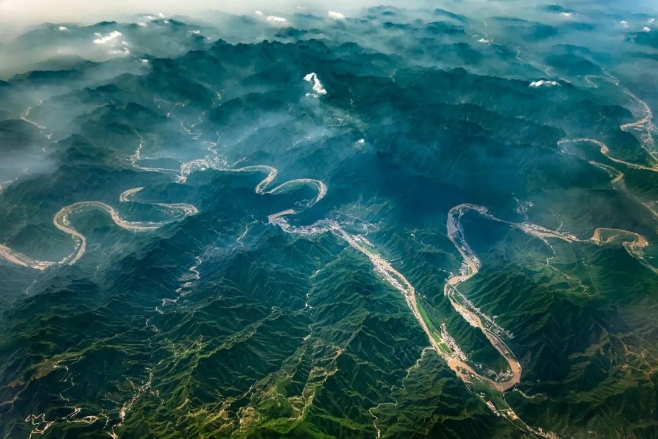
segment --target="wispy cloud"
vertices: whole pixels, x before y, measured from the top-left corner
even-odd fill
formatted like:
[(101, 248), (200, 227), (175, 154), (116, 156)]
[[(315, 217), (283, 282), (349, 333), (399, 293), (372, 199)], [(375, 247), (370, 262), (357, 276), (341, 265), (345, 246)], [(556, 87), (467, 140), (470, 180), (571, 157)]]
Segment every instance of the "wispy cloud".
[(271, 23), (282, 24), (287, 22), (287, 20), (285, 18), (272, 15), (271, 15), (267, 17), (267, 21)]
[(95, 35), (100, 37), (94, 40), (93, 39), (93, 43), (98, 44), (115, 44), (117, 39), (121, 36), (122, 36), (122, 32), (114, 31), (104, 36), (101, 36), (101, 34), (95, 34)]
[(332, 11), (328, 11), (328, 16), (333, 19), (340, 20), (341, 20), (345, 19), (345, 15), (341, 14), (343, 13)]
[(529, 87), (536, 88), (543, 87), (541, 86), (550, 87), (556, 86), (560, 85), (555, 81), (539, 80), (537, 80), (539, 81), (534, 81), (529, 84)]
[(326, 89), (323, 86), (318, 77), (316, 73), (313, 72), (308, 74), (304, 77), (304, 80), (312, 84), (312, 88), (315, 94), (306, 94), (311, 96), (319, 97), (319, 95), (326, 95), (327, 93)]

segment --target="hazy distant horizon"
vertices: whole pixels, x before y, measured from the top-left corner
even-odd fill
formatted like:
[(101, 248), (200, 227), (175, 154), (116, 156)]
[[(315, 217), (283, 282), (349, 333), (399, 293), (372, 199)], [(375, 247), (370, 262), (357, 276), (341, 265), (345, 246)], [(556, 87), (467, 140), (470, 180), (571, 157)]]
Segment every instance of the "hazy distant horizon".
[[(119, 0), (100, 3), (81, 0), (0, 0), (0, 23), (13, 27), (20, 27), (48, 22), (70, 22), (89, 23), (112, 19), (120, 19), (130, 15), (142, 13), (161, 13), (167, 16), (182, 15), (202, 17), (204, 13), (210, 11), (249, 15), (260, 9), (266, 15), (280, 13), (294, 14), (306, 12), (316, 14), (326, 13), (330, 11), (339, 12), (347, 16), (356, 15), (365, 8), (383, 5), (407, 9), (420, 8), (439, 8), (458, 11), (463, 13), (467, 11), (475, 15), (510, 14), (517, 16), (531, 14), (538, 4), (550, 5), (556, 3), (550, 0), (539, 3), (530, 3), (519, 0), (478, 0), (473, 8), (473, 2), (465, 2), (458, 0), (443, 0), (439, 1), (425, 0), (335, 0), (331, 1), (293, 0), (276, 0), (272, 1), (254, 0), (221, 0), (217, 1), (190, 0), (183, 2), (176, 0)], [(600, 11), (612, 14), (631, 15), (635, 13), (658, 14), (658, 5), (649, 0), (639, 0), (631, 5), (621, 5), (617, 2), (604, 1), (597, 4)], [(564, 3), (568, 7), (577, 9), (583, 2), (579, 0)]]
[(225, 12), (237, 14), (247, 14), (252, 13), (256, 10), (262, 10), (265, 14), (285, 11), (292, 12), (300, 12), (306, 10), (340, 10), (344, 13), (355, 12), (365, 7), (383, 4), (404, 6), (410, 3), (397, 0), (388, 1), (376, 0), (361, 0), (357, 1), (339, 0), (328, 2), (312, 1), (280, 0), (265, 2), (258, 0), (232, 1), (217, 1), (211, 2), (199, 0), (193, 0), (182, 2), (175, 0), (141, 0), (137, 1), (119, 0), (102, 4), (80, 0), (65, 0), (56, 2), (51, 0), (0, 0), (0, 22), (11, 22), (23, 24), (31, 24), (49, 22), (81, 21), (86, 22), (106, 19), (110, 16), (141, 13), (161, 13), (168, 15), (201, 13), (208, 10)]

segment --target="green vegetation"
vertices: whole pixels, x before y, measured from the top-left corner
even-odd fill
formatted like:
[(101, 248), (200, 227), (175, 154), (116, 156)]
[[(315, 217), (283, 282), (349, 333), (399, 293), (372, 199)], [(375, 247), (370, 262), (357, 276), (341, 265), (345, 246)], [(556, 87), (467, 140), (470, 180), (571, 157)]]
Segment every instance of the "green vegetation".
[[(654, 438), (658, 436), (658, 286), (656, 282), (658, 173), (652, 110), (658, 102), (649, 16), (623, 9), (628, 28), (596, 2), (580, 2), (577, 9), (531, 4), (492, 13), (484, 3), (460, 2), (456, 11), (375, 7), (345, 20), (306, 13), (287, 14), (285, 23), (264, 17), (207, 14), (203, 22), (190, 18), (135, 17), (134, 23), (44, 24), (0, 44), (0, 55), (12, 54), (0, 77), (0, 437), (15, 438), (380, 438), (512, 439), (553, 434), (561, 438)], [(522, 367), (520, 382), (504, 394), (495, 390), (511, 366), (481, 330), (468, 323), (444, 294), (445, 282), (460, 272), (463, 259), (445, 230), (449, 210), (465, 202), (488, 208), (489, 217), (467, 209), (459, 218), (460, 242), (478, 258), (479, 272), (459, 285), (453, 300), (478, 313), (502, 338)], [(396, 282), (374, 267), (381, 257), (413, 285), (418, 311), (441, 352), (436, 352)], [(458, 376), (445, 362), (458, 346), (475, 371), (493, 381)], [(75, 261), (70, 257), (82, 241), (71, 229), (85, 237), (85, 251)], [(69, 217), (52, 222), (65, 206), (73, 206)], [(51, 265), (27, 264), (15, 254)], [(358, 237), (360, 251), (346, 237)]]

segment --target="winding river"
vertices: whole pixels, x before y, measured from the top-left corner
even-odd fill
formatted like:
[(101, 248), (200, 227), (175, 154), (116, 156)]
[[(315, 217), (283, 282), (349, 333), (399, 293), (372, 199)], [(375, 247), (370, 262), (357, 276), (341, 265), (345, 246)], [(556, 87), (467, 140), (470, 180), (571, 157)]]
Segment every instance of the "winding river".
[[(480, 374), (472, 365), (443, 325), (439, 331), (425, 315), (418, 302), (415, 288), (392, 264), (377, 253), (372, 245), (365, 237), (348, 233), (336, 221), (322, 220), (310, 226), (296, 227), (289, 224), (286, 218), (318, 203), (326, 196), (328, 189), (324, 181), (307, 178), (295, 179), (273, 186), (279, 170), (271, 166), (257, 165), (231, 169), (216, 155), (183, 163), (179, 169), (148, 168), (140, 166), (142, 142), (131, 159), (132, 165), (138, 169), (149, 172), (173, 173), (177, 183), (184, 183), (193, 172), (211, 169), (222, 172), (243, 173), (257, 172), (267, 174), (255, 187), (255, 193), (262, 195), (268, 194), (275, 195), (293, 191), (301, 186), (308, 186), (316, 190), (316, 196), (305, 204), (268, 215), (268, 222), (290, 233), (305, 234), (331, 233), (368, 258), (374, 269), (387, 283), (400, 292), (418, 323), (427, 336), (431, 346), (446, 362), (450, 369), (466, 383), (481, 382), (498, 392), (504, 392), (511, 389), (521, 381), (522, 366), (507, 344), (509, 334), (485, 314), (471, 304), (459, 291), (458, 287), (478, 274), (482, 264), (467, 243), (460, 219), (465, 212), (474, 212), (489, 220), (504, 223), (544, 242), (555, 239), (570, 243), (590, 243), (596, 245), (614, 244), (619, 237), (629, 237), (622, 243), (627, 252), (654, 272), (658, 271), (643, 259), (641, 250), (648, 245), (648, 239), (634, 232), (604, 228), (596, 228), (590, 238), (581, 239), (571, 234), (552, 230), (528, 222), (516, 223), (503, 220), (494, 216), (484, 207), (466, 203), (457, 205), (449, 210), (446, 225), (447, 235), (464, 262), (459, 273), (450, 275), (444, 284), (444, 293), (453, 307), (469, 324), (480, 329), (491, 344), (507, 362), (509, 370), (495, 379)], [(198, 209), (193, 205), (184, 203), (146, 203), (168, 211), (171, 218), (161, 222), (128, 221), (113, 206), (97, 201), (81, 201), (61, 208), (53, 217), (53, 226), (71, 238), (74, 247), (71, 253), (59, 261), (37, 260), (13, 250), (7, 246), (0, 244), (0, 258), (20, 266), (41, 270), (60, 265), (74, 265), (85, 255), (87, 238), (71, 225), (70, 217), (91, 210), (98, 210), (108, 214), (115, 225), (125, 230), (137, 233), (150, 232), (198, 213)], [(588, 142), (599, 147), (602, 154), (615, 163), (643, 171), (658, 172), (658, 168), (632, 163), (612, 157), (608, 145), (593, 139), (560, 140), (560, 147), (570, 143)], [(645, 103), (643, 119), (624, 125), (621, 129), (643, 131), (643, 141), (651, 140), (652, 113)], [(135, 187), (120, 193), (118, 203), (134, 203), (136, 196), (145, 188)], [(623, 180), (623, 173), (609, 166), (591, 162), (614, 175), (613, 183)], [(496, 411), (514, 422), (521, 422), (505, 402), (504, 410)], [(532, 434), (553, 438), (552, 433), (546, 433), (521, 424)], [(626, 94), (641, 102), (636, 96), (624, 89)], [(28, 120), (30, 108), (23, 115), (23, 120)], [(588, 76), (587, 81), (594, 85)]]

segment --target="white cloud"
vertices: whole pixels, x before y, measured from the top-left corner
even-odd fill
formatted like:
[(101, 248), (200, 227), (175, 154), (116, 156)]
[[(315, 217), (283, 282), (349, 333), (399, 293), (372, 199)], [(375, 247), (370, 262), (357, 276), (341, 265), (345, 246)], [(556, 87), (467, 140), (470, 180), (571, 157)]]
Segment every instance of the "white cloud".
[(140, 59), (140, 62), (143, 64), (148, 64), (149, 60), (148, 62), (148, 59)]
[(258, 10), (257, 9), (254, 13), (256, 16), (261, 17), (264, 15), (262, 11)]
[(493, 40), (482, 38), (481, 38), (477, 41), (483, 44), (490, 44), (492, 41)]
[(100, 38), (93, 40), (93, 43), (98, 44), (105, 44), (109, 43), (111, 44), (115, 44), (117, 39), (121, 36), (122, 36), (122, 33), (117, 31), (113, 31), (105, 36), (101, 36), (101, 34), (97, 33), (95, 35)]
[(279, 23), (277, 24), (285, 23), (287, 20), (284, 18), (276, 16), (272, 16), (272, 15), (267, 17), (267, 21), (271, 23)]
[(113, 55), (126, 56), (130, 54), (130, 50), (128, 48), (124, 47), (124, 48), (116, 50), (113, 50), (115, 49), (109, 51), (109, 54)]
[(538, 80), (539, 81), (535, 81), (531, 82), (529, 86), (533, 88), (538, 88), (544, 86), (550, 87), (559, 85), (556, 81), (552, 81)]
[(190, 32), (193, 34), (198, 35), (202, 32), (199, 30), (194, 30)]
[(569, 12), (560, 12), (560, 16), (569, 18), (573, 16), (573, 13)]
[(151, 14), (141, 16), (141, 17), (143, 21), (138, 22), (137, 24), (141, 27), (147, 27), (148, 23), (149, 22), (155, 20), (159, 17), (160, 18), (164, 18), (164, 15), (160, 12), (157, 17), (153, 15), (149, 15)]
[(332, 11), (328, 11), (328, 16), (333, 19), (340, 20), (344, 20), (346, 16), (341, 13)]
[(654, 18), (650, 18), (649, 20), (648, 18), (648, 23), (650, 24), (654, 23), (655, 19)]
[(650, 28), (645, 26), (642, 30), (645, 32), (650, 32), (651, 30)]
[(619, 22), (623, 28), (628, 28), (628, 22), (624, 20), (623, 20)]
[(316, 93), (314, 96), (317, 97), (320, 95), (326, 95), (327, 93), (326, 89), (323, 86), (318, 77), (316, 73), (313, 72), (308, 74), (304, 77), (304, 80), (308, 82), (313, 84), (312, 90)]

